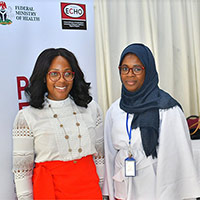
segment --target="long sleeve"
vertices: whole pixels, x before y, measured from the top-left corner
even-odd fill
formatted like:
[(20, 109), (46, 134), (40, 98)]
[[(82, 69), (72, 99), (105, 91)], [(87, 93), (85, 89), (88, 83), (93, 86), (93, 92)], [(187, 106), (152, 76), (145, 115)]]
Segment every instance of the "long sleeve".
[(198, 185), (194, 162), (192, 153), (191, 144), (188, 128), (183, 112), (178, 107), (174, 107), (166, 112), (161, 110), (162, 119), (160, 129), (160, 134), (159, 147), (157, 169), (157, 199), (162, 200), (170, 199), (171, 200), (183, 199), (194, 198), (200, 195), (200, 186)]
[(103, 141), (104, 143), (103, 139), (104, 135), (103, 137), (103, 116), (102, 111), (98, 105), (99, 104), (95, 104), (97, 105), (96, 110), (96, 124), (95, 129), (96, 135), (95, 146), (99, 156), (104, 156), (104, 150)]
[(91, 113), (94, 115), (93, 118), (96, 119), (95, 122), (95, 146), (97, 153), (97, 154), (94, 158), (94, 160), (96, 167), (99, 178), (99, 182), (101, 189), (103, 185), (104, 173), (104, 148), (103, 141), (104, 143), (103, 136), (104, 138), (103, 131), (103, 114), (101, 109), (98, 104), (93, 101), (95, 106), (93, 107), (94, 111)]
[(106, 115), (105, 121), (104, 132), (104, 140), (105, 158), (105, 169), (104, 180), (103, 191), (103, 195), (109, 195), (110, 200), (113, 200), (114, 198), (114, 188), (112, 178), (114, 174), (114, 165), (115, 161), (114, 161), (117, 151), (113, 146), (112, 143), (111, 133), (112, 121), (110, 117), (111, 112), (108, 111)]
[(33, 134), (30, 129), (25, 119), (22, 111), (19, 111), (19, 112), (16, 117), (13, 128), (13, 169), (14, 177), (16, 188), (17, 196), (18, 200), (31, 200), (33, 199), (32, 190), (32, 181), (33, 165), (34, 161), (33, 140)]

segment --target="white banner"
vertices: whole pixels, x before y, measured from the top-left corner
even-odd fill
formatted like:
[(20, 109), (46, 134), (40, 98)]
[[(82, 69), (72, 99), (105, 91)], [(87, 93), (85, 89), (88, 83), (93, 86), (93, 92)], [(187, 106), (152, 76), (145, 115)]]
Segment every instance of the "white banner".
[(27, 105), (24, 95), (24, 89), (31, 74), (37, 57), (45, 48), (56, 48), (63, 47), (73, 52), (77, 58), (82, 69), (85, 75), (86, 81), (91, 82), (91, 93), (95, 100), (97, 100), (96, 83), (95, 53), (94, 32), (94, 19), (93, 0), (67, 0), (63, 1), (53, 0), (8, 0), (4, 1), (0, 1), (0, 36), (1, 40), (0, 51), (0, 59), (1, 75), (0, 77), (1, 105), (0, 124), (1, 122), (0, 141), (0, 195), (0, 199), (11, 200), (15, 198), (12, 169), (12, 125), (17, 111)]

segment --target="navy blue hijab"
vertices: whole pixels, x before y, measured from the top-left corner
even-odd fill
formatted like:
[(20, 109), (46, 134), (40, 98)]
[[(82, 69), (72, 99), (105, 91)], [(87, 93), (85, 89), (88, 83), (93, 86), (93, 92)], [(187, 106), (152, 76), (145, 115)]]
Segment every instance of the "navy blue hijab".
[(124, 85), (122, 85), (122, 90), (120, 104), (120, 108), (126, 112), (134, 114), (134, 117), (131, 124), (132, 128), (140, 127), (141, 133), (142, 143), (145, 153), (148, 158), (151, 154), (153, 158), (157, 157), (157, 153), (156, 148), (158, 146), (159, 130), (159, 109), (168, 109), (173, 107), (177, 105), (181, 108), (180, 104), (167, 93), (162, 90), (158, 88), (158, 75), (156, 69), (154, 58), (149, 48), (145, 45), (136, 43), (137, 44), (132, 44), (126, 47), (122, 52), (119, 65), (121, 64), (126, 54), (131, 53), (135, 54), (140, 60), (145, 68), (145, 79), (143, 84), (140, 89), (134, 92), (131, 92), (126, 89)]

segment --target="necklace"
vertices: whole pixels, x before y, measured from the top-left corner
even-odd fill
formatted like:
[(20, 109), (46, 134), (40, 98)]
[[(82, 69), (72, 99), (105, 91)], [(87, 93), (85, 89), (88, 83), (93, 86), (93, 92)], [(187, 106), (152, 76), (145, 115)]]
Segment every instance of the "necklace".
[[(67, 134), (66, 130), (60, 120), (58, 114), (56, 114), (51, 105), (49, 101), (47, 99), (48, 106), (50, 109), (52, 113), (53, 118), (57, 119), (60, 129), (61, 127), (64, 133), (64, 138), (66, 139), (68, 146), (68, 150), (71, 154), (72, 158), (73, 158), (72, 154), (73, 150), (70, 144), (69, 140), (70, 136)], [(75, 126), (77, 127), (77, 133), (78, 131), (77, 139), (78, 137), (79, 147), (78, 149), (79, 157), (82, 151), (81, 145), (81, 141), (82, 135), (80, 133), (80, 123), (78, 121), (77, 116), (77, 112), (76, 112), (74, 107), (71, 102), (72, 101), (70, 101), (73, 112), (72, 113), (76, 120)]]

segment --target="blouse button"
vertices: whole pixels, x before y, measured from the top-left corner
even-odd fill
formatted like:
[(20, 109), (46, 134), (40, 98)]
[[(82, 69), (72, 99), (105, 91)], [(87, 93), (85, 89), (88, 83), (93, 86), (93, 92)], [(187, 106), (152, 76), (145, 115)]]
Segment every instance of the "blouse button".
[(69, 139), (69, 136), (67, 135), (66, 134), (65, 139)]
[(78, 137), (79, 138), (83, 137), (79, 134)]
[(76, 126), (80, 126), (80, 122), (79, 124), (77, 121)]
[(74, 115), (76, 115), (76, 112), (73, 112)]
[(63, 127), (63, 124), (60, 124), (60, 127)]
[(57, 118), (57, 114), (54, 114), (53, 117), (56, 118)]
[(72, 152), (72, 149), (70, 148), (67, 150), (70, 152)]
[(78, 151), (80, 154), (82, 152), (82, 148), (79, 148)]

